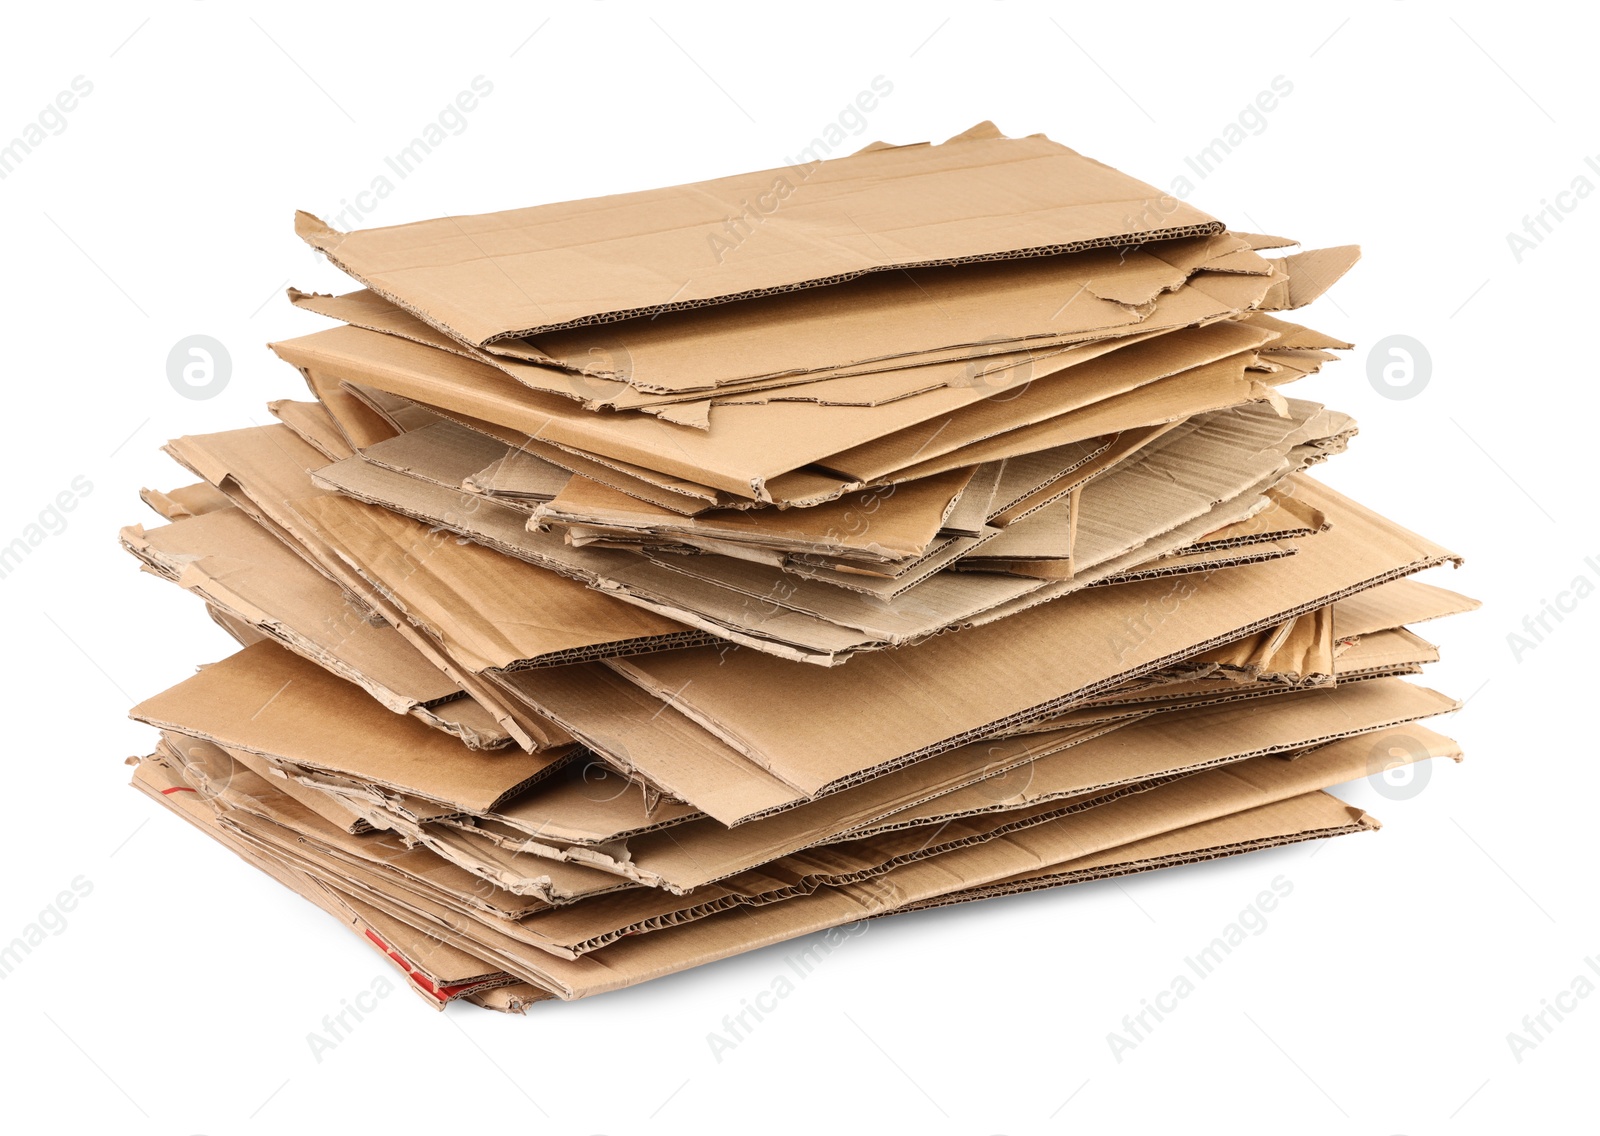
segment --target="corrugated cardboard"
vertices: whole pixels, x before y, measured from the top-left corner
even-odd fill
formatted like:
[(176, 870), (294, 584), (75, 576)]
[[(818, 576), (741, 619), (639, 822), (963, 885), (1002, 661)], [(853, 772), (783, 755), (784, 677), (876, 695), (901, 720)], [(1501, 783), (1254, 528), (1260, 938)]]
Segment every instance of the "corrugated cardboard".
[[(863, 152), (797, 169), (763, 171), (684, 186), (470, 217), (456, 217), (342, 234), (304, 213), (296, 218), (300, 235), (364, 285), (451, 334), (479, 346), (544, 330), (676, 310), (798, 287), (837, 282), (870, 272), (1002, 257), (1037, 256), (1220, 231), (1222, 224), (1180, 201), (1154, 226), (1128, 225), (1160, 192), (1038, 135), (1021, 139), (985, 138)], [(708, 257), (707, 238), (752, 201), (773, 200), (758, 238), (737, 257)], [(1026, 202), (1026, 208), (995, 216), (991, 201)]]
[[(164, 729), (304, 767), (345, 774), (396, 791), (476, 811), (487, 810), (550, 773), (569, 757), (568, 753), (527, 754), (517, 750), (472, 753), (456, 741), (404, 716), (370, 713), (370, 701), (355, 687), (272, 643), (260, 643), (208, 667), (173, 688), (137, 705), (131, 716)], [(341, 714), (362, 715), (363, 731), (357, 739), (339, 725)]]
[[(1174, 600), (1171, 585), (1159, 580), (1087, 590), (1001, 620), (882, 656), (864, 653), (844, 668), (797, 670), (753, 651), (725, 653), (695, 649), (612, 663), (615, 669), (673, 702), (671, 711), (686, 713), (765, 765), (807, 770), (808, 782), (819, 786), (912, 760), (1018, 721), (1040, 717), (1142, 672), (1369, 587), (1453, 558), (1443, 549), (1392, 524), (1315, 482), (1303, 479), (1301, 493), (1328, 516), (1333, 527), (1291, 558), (1227, 569), (1227, 586), (1202, 584)], [(781, 682), (786, 696), (778, 705), (757, 692)], [(1097, 649), (1063, 653), (1056, 645), (1076, 640)], [(884, 693), (893, 690), (894, 710), (888, 713)], [(1129, 620), (1129, 612), (1141, 612), (1142, 623)], [(1181, 620), (1165, 614), (1176, 605)]]

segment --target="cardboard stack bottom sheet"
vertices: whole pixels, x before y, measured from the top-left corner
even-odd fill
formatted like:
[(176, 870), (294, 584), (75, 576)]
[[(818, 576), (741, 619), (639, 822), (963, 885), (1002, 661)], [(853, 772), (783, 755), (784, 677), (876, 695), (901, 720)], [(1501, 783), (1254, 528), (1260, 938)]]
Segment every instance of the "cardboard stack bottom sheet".
[(1351, 345), (1289, 319), (1355, 263), (1354, 247), (1299, 251), (1290, 239), (1242, 232), (1041, 136), (1013, 140), (986, 123), (940, 145), (874, 146), (850, 157), (680, 187), (342, 234), (301, 213), (296, 230), (356, 283), (346, 295), (289, 294), (333, 326), (271, 347), (301, 374), (310, 395), (271, 403), (275, 424), (172, 439), (166, 450), (190, 475), (143, 496), (161, 521), (124, 529), (121, 541), (146, 570), (194, 593), (241, 648), (132, 710), (159, 733), (133, 776), (136, 788), (347, 924), (435, 1006), (460, 998), (503, 1011), (606, 992), (800, 935), (833, 934), (862, 919), (1136, 872), (1378, 827), (1328, 789), (1406, 763), (1461, 755), (1423, 722), (1458, 703), (1412, 679), (1439, 653), (1415, 628), (1476, 603), (1414, 575), (1457, 558), (1307, 473), (1344, 450), (1357, 428), (1346, 414), (1293, 396), (1291, 385)]

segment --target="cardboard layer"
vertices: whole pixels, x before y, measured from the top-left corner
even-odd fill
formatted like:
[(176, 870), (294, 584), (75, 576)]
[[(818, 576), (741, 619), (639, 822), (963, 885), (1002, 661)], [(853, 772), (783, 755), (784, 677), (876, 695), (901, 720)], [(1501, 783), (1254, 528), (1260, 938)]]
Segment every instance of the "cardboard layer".
[(335, 461), (350, 456), (354, 453), (323, 403), (281, 399), (268, 403), (268, 410), (303, 441), (317, 449), (328, 461)]
[[(342, 234), (304, 213), (296, 217), (299, 234), (363, 284), (461, 339), (477, 345), (549, 329), (692, 307), (897, 268), (1131, 245), (1155, 238), (1221, 231), (1220, 223), (1181, 202), (1151, 225), (1139, 221), (1159, 191), (1042, 137), (954, 139), (940, 146), (902, 146), (676, 187), (469, 217), (456, 217)], [(762, 228), (737, 255), (720, 257), (712, 239), (731, 218), (748, 212), (755, 200)], [(991, 202), (1013, 203), (998, 216)]]
[[(559, 767), (567, 753), (530, 754), (519, 751), (475, 752), (407, 717), (372, 713), (367, 695), (326, 671), (266, 641), (209, 666), (165, 692), (141, 702), (130, 715), (157, 727), (308, 768), (337, 772), (397, 791), (474, 811), (486, 811)], [(347, 715), (362, 721), (360, 733), (349, 730), (342, 719)]]
[(392, 629), (297, 556), (238, 509), (230, 507), (147, 531), (138, 525), (121, 531), (122, 545), (157, 572), (351, 682), (361, 686), (392, 711), (405, 714), (420, 706), (460, 696), (463, 692)]
[(1150, 717), (1062, 753), (1030, 762), (1022, 776), (1008, 779), (1008, 793), (999, 799), (985, 786), (972, 786), (938, 798), (894, 818), (896, 824), (936, 823), (949, 817), (1035, 804), (1140, 780), (1151, 775), (1148, 754), (1165, 754), (1173, 772), (1189, 772), (1265, 754), (1292, 752), (1346, 737), (1447, 713), (1460, 707), (1455, 700), (1395, 677), (1357, 684), (1290, 694), (1268, 700), (1210, 706)]
[(304, 560), (380, 616), (461, 689), (465, 690), (519, 746), (530, 750), (566, 744), (571, 739), (549, 723), (508, 703), (496, 689), (453, 661), (430, 634), (414, 626), (388, 597), (351, 568), (330, 544), (311, 529), (289, 503), (323, 493), (311, 481), (309, 472), (324, 463), (318, 450), (281, 425), (174, 439), (165, 448), (181, 464), (203, 477)]
[(755, 544), (782, 552), (877, 561), (899, 561), (921, 556), (942, 529), (947, 514), (972, 478), (973, 469), (968, 468), (931, 478), (848, 495), (838, 500), (806, 509), (721, 510), (686, 519), (670, 510), (649, 505), (585, 479), (575, 478), (551, 501), (535, 510), (533, 525), (593, 525), (665, 541), (692, 537)]
[[(505, 558), (483, 546), (455, 540), (409, 518), (353, 500), (331, 495), (297, 500), (291, 506), (357, 571), (415, 620), (436, 633), (454, 658), (474, 672), (515, 669), (706, 642), (708, 637), (671, 620), (608, 597), (562, 575)], [(443, 490), (463, 509), (491, 509), (499, 507), (458, 491)]]
[[(1193, 273), (1209, 266), (1207, 257), (1234, 242), (1223, 236), (1157, 243), (1134, 249), (1092, 251), (1069, 256), (880, 274), (839, 286), (771, 296), (692, 312), (538, 335), (533, 346), (560, 366), (657, 392), (714, 391), (738, 383), (807, 373), (839, 375), (873, 362), (913, 358), (920, 362), (953, 349), (983, 347), (989, 351), (1026, 346), (1030, 339), (1053, 339), (1090, 331), (1108, 335), (1138, 331), (1161, 295), (1191, 286), (1204, 294), (1206, 279)], [(1246, 252), (1253, 263), (1239, 265), (1257, 276), (1271, 275), (1271, 263)]]
[(1135, 874), (1139, 872), (1194, 863), (1282, 845), (1371, 830), (1381, 827), (1375, 819), (1326, 792), (1318, 791), (1180, 829), (1044, 869), (1023, 873), (988, 885), (946, 894), (887, 914), (896, 914)]

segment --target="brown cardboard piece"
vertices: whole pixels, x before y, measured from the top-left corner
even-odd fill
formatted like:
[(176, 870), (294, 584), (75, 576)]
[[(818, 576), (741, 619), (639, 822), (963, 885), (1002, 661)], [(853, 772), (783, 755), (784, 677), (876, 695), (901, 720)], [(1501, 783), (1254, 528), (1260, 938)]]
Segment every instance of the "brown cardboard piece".
[[(355, 687), (274, 644), (261, 643), (209, 666), (176, 686), (137, 705), (131, 715), (160, 728), (300, 766), (347, 775), (395, 791), (475, 811), (488, 810), (557, 769), (569, 753), (528, 754), (518, 750), (470, 752), (458, 742), (404, 716), (369, 713), (367, 697)], [(340, 714), (362, 715), (362, 736), (353, 739), (339, 724)], [(242, 744), (246, 730), (256, 744)]]
[[(297, 232), (334, 263), (374, 291), (460, 339), (479, 346), (544, 330), (694, 307), (799, 287), (836, 283), (868, 272), (1004, 257), (1037, 256), (1220, 231), (1222, 224), (1181, 202), (1156, 225), (1128, 224), (1159, 192), (1039, 135), (1021, 139), (985, 138), (871, 151), (788, 170), (769, 170), (666, 189), (340, 234), (306, 213), (297, 216)], [(770, 200), (757, 247), (737, 256), (715, 257), (710, 238), (753, 200)], [(990, 202), (1021, 197), (1030, 208), (996, 218)]]
[(408, 713), (417, 707), (460, 696), (463, 692), (386, 624), (375, 623), (373, 615), (235, 507), (230, 507), (151, 530), (136, 526), (122, 530), (121, 543), (152, 570), (360, 687), (395, 713)]

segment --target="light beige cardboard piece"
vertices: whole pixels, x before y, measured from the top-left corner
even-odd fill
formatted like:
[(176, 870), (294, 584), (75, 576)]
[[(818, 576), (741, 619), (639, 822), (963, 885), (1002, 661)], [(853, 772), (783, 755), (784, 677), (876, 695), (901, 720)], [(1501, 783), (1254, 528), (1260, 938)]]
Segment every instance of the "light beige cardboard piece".
[(1160, 532), (1201, 516), (1279, 472), (1282, 477), (1291, 472), (1291, 456), (1300, 446), (1315, 445), (1318, 455), (1338, 451), (1355, 428), (1352, 419), (1309, 402), (1291, 399), (1286, 417), (1264, 404), (1254, 403), (1195, 416), (1147, 443), (1112, 467), (1095, 471), (1086, 480), (1074, 511), (1068, 498), (1015, 518), (997, 538), (972, 553), (978, 559), (1072, 558), (1077, 569), (1089, 568), (1135, 549)]
[(1334, 632), (1340, 638), (1366, 635), (1373, 632), (1428, 621), (1445, 616), (1473, 611), (1482, 606), (1479, 601), (1427, 582), (1416, 580), (1403, 580), (1347, 598), (1334, 607)]

